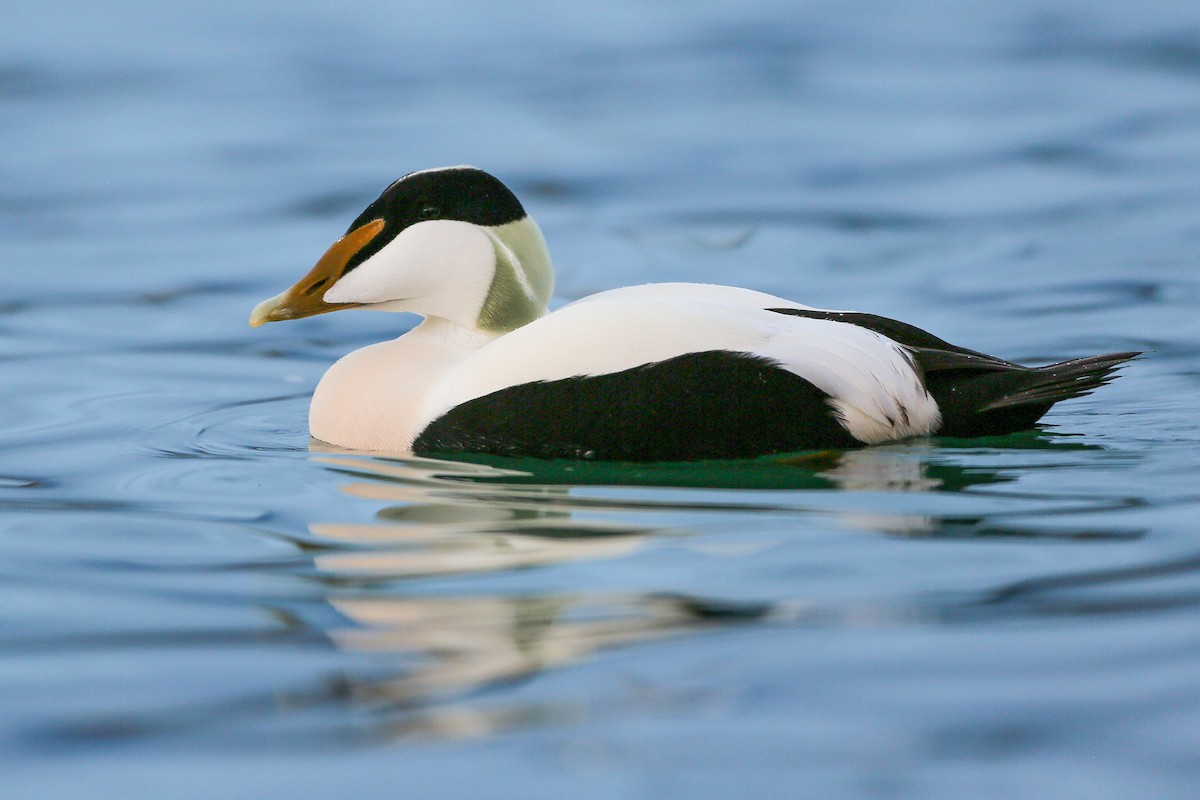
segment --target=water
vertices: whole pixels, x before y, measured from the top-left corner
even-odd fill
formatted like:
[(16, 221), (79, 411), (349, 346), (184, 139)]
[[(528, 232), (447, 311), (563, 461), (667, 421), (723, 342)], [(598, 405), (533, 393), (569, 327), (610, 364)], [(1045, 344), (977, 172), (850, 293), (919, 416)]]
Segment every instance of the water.
[[(1200, 780), (1200, 551), (1197, 543), (1200, 350), (1200, 9), (1165, 3), (843, 4), (443, 3), (434, 8), (381, 3), (8, 3), (0, 17), (0, 644), (0, 797), (468, 797), (1193, 797)], [(390, 315), (337, 314), (250, 331), (248, 309), (293, 282), (383, 186), (410, 169), (467, 161), (505, 178), (543, 225), (558, 267), (560, 301), (621, 284), (678, 279), (738, 283), (817, 305), (897, 316), (966, 346), (1033, 363), (1126, 348), (1150, 351), (1109, 388), (1053, 410), (1041, 432), (981, 442), (917, 442), (773, 464), (615, 469), (602, 465), (462, 464), (311, 450), (304, 426), (308, 393), (333, 358), (413, 324)]]

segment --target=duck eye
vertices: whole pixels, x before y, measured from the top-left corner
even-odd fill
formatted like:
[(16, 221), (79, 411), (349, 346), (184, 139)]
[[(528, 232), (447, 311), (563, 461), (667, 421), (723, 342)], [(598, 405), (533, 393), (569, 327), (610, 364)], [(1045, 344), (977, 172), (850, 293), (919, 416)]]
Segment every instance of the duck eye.
[(423, 207), (422, 207), (418, 213), (418, 217), (423, 220), (435, 219), (441, 215), (441, 210), (438, 206), (428, 205)]

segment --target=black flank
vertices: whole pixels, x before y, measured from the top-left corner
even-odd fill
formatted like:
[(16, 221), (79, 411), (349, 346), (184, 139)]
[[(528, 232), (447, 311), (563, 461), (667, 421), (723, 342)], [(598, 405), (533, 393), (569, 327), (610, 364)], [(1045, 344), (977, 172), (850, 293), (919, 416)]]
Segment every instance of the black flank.
[(709, 351), (689, 354), (611, 374), (529, 383), (510, 387), (460, 405), (431, 423), (417, 438), (412, 449), (420, 454), (471, 453), (549, 458), (583, 458), (640, 462), (748, 458), (775, 453), (815, 449), (843, 448), (861, 445), (833, 417), (826, 395), (809, 382), (759, 357), (722, 351)]

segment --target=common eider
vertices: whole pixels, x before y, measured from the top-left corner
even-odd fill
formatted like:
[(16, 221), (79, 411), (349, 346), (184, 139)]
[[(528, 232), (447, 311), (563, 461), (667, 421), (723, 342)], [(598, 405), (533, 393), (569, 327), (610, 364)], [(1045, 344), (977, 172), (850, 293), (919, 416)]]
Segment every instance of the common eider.
[(548, 312), (554, 278), (543, 234), (513, 193), (494, 176), (473, 167), (459, 166), (412, 172), (389, 185), (295, 286), (255, 307), (251, 326), (355, 307), (420, 314), (425, 321), (397, 339), (361, 348), (338, 361), (325, 373), (312, 398), (308, 425), (314, 439), (359, 450), (649, 461), (746, 458), (813, 449), (847, 448), (926, 436), (971, 437), (1000, 435), (1029, 428), (1057, 401), (1083, 396), (1112, 379), (1115, 369), (1139, 353), (1117, 352), (1032, 368), (951, 344), (912, 325), (867, 313), (821, 310), (745, 288), (683, 283), (650, 284), (604, 291)]

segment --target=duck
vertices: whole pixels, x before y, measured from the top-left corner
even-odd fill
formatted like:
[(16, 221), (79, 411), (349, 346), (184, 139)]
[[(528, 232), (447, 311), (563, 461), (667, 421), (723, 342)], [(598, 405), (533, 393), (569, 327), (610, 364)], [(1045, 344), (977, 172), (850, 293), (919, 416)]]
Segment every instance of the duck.
[(297, 283), (252, 309), (250, 326), (355, 308), (418, 314), (424, 321), (397, 338), (355, 350), (334, 363), (320, 380), (310, 401), (309, 432), (318, 441), (350, 450), (645, 462), (747, 459), (805, 451), (848, 449), (916, 438), (1001, 436), (1031, 428), (1055, 403), (1085, 395), (1105, 384), (1138, 352), (1113, 352), (1041, 366), (1026, 366), (951, 344), (913, 325), (868, 313), (819, 309), (751, 289), (698, 283), (654, 283), (602, 291), (549, 311), (555, 279), (545, 238), (514, 193), (500, 180), (479, 168), (461, 165), (410, 172), (387, 186)]

